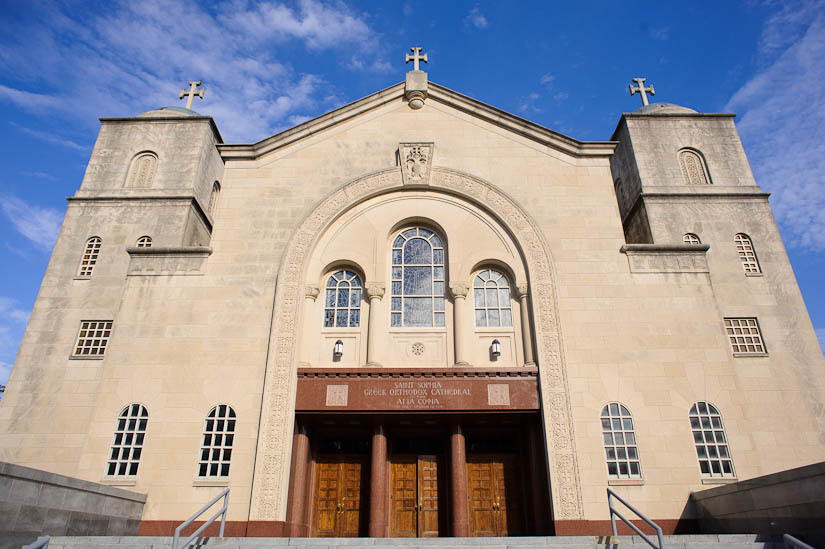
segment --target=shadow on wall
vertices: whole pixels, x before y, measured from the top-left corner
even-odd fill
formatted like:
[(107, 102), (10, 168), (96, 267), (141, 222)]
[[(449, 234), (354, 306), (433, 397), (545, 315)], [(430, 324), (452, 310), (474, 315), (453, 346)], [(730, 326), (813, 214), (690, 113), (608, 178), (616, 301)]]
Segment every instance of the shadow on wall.
[(770, 535), (790, 534), (814, 546), (825, 546), (825, 461), (810, 465), (708, 489), (693, 493), (686, 509), (693, 504), (701, 533), (754, 533)]

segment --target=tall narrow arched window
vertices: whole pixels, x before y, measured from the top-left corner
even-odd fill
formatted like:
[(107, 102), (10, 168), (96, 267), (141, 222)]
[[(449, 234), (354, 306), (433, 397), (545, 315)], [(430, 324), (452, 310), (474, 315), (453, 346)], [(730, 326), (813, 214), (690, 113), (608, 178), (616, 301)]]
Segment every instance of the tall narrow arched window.
[(119, 414), (109, 457), (107, 464), (106, 475), (111, 476), (133, 476), (137, 474), (148, 421), (148, 412), (144, 406), (136, 402), (125, 407)]
[(203, 438), (199, 460), (198, 477), (227, 477), (229, 472), (236, 420), (236, 414), (230, 406), (221, 404), (212, 408), (205, 420)]
[(208, 209), (209, 216), (214, 217), (215, 212), (221, 188), (220, 184), (216, 180), (212, 187)]
[(707, 167), (701, 154), (691, 149), (681, 149), (678, 154), (679, 162), (685, 183), (689, 185), (706, 185), (711, 183), (708, 173)]
[(86, 241), (86, 245), (82, 256), (78, 272), (78, 276), (83, 277), (91, 277), (98, 258), (102, 243), (102, 239), (99, 237), (91, 237)]
[(615, 479), (638, 479), (642, 477), (641, 468), (632, 416), (627, 408), (621, 404), (614, 402), (605, 406), (601, 413), (601, 421), (607, 468), (609, 477)]
[(480, 272), (475, 278), (473, 283), (474, 295), (475, 321), (476, 327), (512, 327), (512, 314), (509, 283), (505, 275), (497, 270), (488, 269)]
[(738, 254), (745, 273), (752, 274), (759, 273), (761, 272), (761, 268), (757, 258), (751, 238), (747, 235), (743, 233), (739, 233), (735, 235), (735, 242)]
[(362, 297), (362, 285), (361, 278), (351, 270), (344, 269), (331, 274), (326, 282), (325, 295), (324, 328), (360, 327), (360, 309)]
[(126, 187), (145, 188), (151, 187), (156, 168), (157, 160), (157, 155), (149, 150), (136, 155), (133, 159), (128, 172), (125, 184)]
[(690, 245), (697, 245), (701, 244), (701, 240), (700, 240), (699, 236), (693, 233), (686, 233), (683, 237), (683, 243)]
[(707, 402), (699, 401), (691, 407), (689, 415), (690, 423), (701, 473), (703, 477), (711, 477), (734, 478), (735, 474), (731, 455), (729, 449), (721, 415), (715, 406)]
[(394, 239), (392, 247), (391, 327), (445, 327), (445, 249), (441, 238), (431, 230), (421, 227), (414, 227), (405, 230)]

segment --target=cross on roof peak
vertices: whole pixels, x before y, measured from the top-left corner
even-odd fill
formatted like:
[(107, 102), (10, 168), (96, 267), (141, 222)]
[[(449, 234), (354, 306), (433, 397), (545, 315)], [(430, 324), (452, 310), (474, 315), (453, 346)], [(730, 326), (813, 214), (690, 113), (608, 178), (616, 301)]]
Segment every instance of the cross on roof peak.
[(641, 95), (643, 106), (647, 106), (649, 103), (647, 97), (646, 92), (649, 92), (651, 96), (655, 95), (654, 87), (651, 84), (647, 89), (644, 85), (646, 78), (637, 77), (632, 79), (633, 81), (637, 83), (637, 86), (629, 85), (630, 96), (632, 96), (639, 92)]
[(204, 99), (205, 87), (198, 90), (197, 87), (203, 83), (200, 81), (189, 81), (190, 88), (189, 90), (181, 89), (180, 96), (179, 98), (182, 99), (186, 96), (188, 96), (186, 105), (186, 109), (191, 110), (194, 98), (196, 96), (201, 97), (199, 98)]
[(411, 55), (406, 53), (405, 59), (405, 63), (409, 63), (411, 60), (414, 61), (414, 70), (419, 72), (419, 61), (423, 61), (424, 63), (428, 63), (428, 57), (426, 53), (421, 56), (421, 51), (424, 47), (411, 47), (410, 50), (414, 53)]

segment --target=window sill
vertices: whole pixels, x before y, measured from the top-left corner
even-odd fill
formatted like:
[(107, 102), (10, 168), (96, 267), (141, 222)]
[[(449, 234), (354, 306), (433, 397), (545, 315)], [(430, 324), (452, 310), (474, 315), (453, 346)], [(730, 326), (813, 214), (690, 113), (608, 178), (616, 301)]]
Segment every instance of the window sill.
[(733, 356), (736, 358), (759, 357), (767, 357), (770, 355), (767, 353), (733, 353)]
[(480, 327), (476, 326), (474, 330), (478, 333), (514, 333), (515, 331), (514, 327), (510, 326), (502, 327)]
[(607, 481), (609, 486), (640, 486), (645, 484), (644, 479), (611, 479)]
[(103, 360), (105, 356), (101, 355), (70, 355), (68, 360)]
[(701, 478), (701, 484), (706, 485), (713, 485), (734, 483), (739, 480), (736, 478)]
[(72, 280), (90, 280), (91, 278), (91, 276), (76, 276), (72, 278), (74, 279)]
[(446, 333), (447, 330), (446, 327), (391, 327), (389, 330), (390, 333), (438, 333), (436, 334)]
[(195, 487), (225, 487), (229, 485), (229, 478), (211, 479), (198, 479), (194, 480), (192, 486)]
[(748, 277), (763, 277), (763, 273), (761, 272), (757, 273), (745, 273), (745, 276)]
[(136, 486), (136, 478), (130, 478), (128, 477), (124, 478), (104, 477), (99, 483), (109, 486)]

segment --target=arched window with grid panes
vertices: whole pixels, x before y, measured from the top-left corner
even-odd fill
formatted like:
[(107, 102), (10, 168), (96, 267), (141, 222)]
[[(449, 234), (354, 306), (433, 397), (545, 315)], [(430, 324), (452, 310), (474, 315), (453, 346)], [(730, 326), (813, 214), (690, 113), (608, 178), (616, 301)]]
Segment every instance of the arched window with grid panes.
[(146, 408), (138, 403), (133, 403), (123, 408), (118, 417), (106, 470), (106, 476), (135, 476), (138, 471), (148, 420), (148, 413)]
[(751, 238), (747, 235), (743, 233), (737, 233), (735, 236), (735, 243), (738, 255), (744, 270), (745, 274), (756, 274), (761, 273), (761, 269)]
[(100, 237), (95, 236), (89, 238), (86, 242), (86, 244), (79, 267), (78, 274), (79, 277), (91, 277), (99, 256), (102, 240)]
[(229, 405), (221, 404), (211, 409), (205, 420), (203, 437), (198, 466), (198, 476), (208, 478), (228, 477), (229, 473), (232, 450), (233, 446), (236, 421), (235, 411)]
[(735, 478), (735, 472), (721, 415), (717, 408), (708, 402), (700, 401), (693, 404), (690, 410), (689, 419), (701, 473), (702, 477)]
[(616, 402), (607, 404), (603, 409), (600, 416), (608, 475), (612, 479), (642, 479), (642, 473), (633, 420), (630, 412), (625, 406)]
[(699, 236), (694, 233), (686, 233), (683, 237), (683, 243), (689, 245), (697, 245), (701, 244), (701, 240), (700, 240)]
[(413, 227), (404, 230), (394, 238), (391, 253), (392, 276), (391, 309), (391, 327), (445, 327), (445, 248), (442, 238), (433, 231), (423, 227)]
[(360, 326), (360, 318), (362, 295), (362, 284), (361, 277), (350, 269), (344, 269), (334, 272), (329, 276), (325, 285), (324, 318), (324, 328), (348, 328)]
[(136, 243), (136, 246), (140, 248), (141, 247), (151, 247), (152, 245), (152, 239), (150, 236), (144, 235), (139, 238)]
[(478, 273), (473, 282), (475, 320), (476, 327), (513, 327), (511, 300), (510, 295), (510, 287), (507, 277), (501, 272), (494, 269), (485, 269)]

